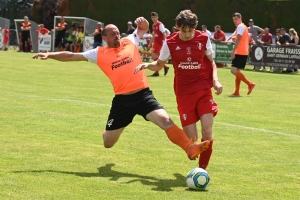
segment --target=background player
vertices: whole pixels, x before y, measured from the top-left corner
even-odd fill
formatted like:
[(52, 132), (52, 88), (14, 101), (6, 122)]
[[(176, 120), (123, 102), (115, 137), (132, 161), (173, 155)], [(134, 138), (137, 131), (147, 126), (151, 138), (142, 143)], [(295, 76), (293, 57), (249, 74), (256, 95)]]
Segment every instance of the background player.
[(22, 51), (25, 52), (30, 52), (30, 42), (31, 38), (30, 37), (31, 23), (29, 21), (27, 16), (24, 17), (24, 23), (23, 21), (21, 28), (22, 38), (21, 42), (22, 40)]
[(236, 76), (235, 83), (235, 91), (231, 94), (229, 95), (234, 96), (240, 96), (240, 85), (241, 81), (242, 81), (248, 85), (248, 95), (251, 93), (255, 86), (255, 83), (254, 83), (247, 79), (243, 73), (240, 70), (245, 68), (249, 52), (249, 35), (247, 26), (243, 23), (242, 22), (242, 17), (240, 13), (234, 13), (232, 17), (233, 17), (233, 21), (236, 27), (237, 27), (235, 32), (234, 32), (236, 40), (235, 43), (233, 50), (231, 54), (232, 62), (231, 73), (235, 75)]
[[(149, 45), (149, 49), (150, 49), (153, 42), (153, 47), (152, 58), (153, 60), (157, 60), (164, 41), (166, 37), (165, 27), (162, 22), (158, 21), (159, 16), (158, 15), (156, 12), (151, 12), (151, 18), (153, 22), (152, 29), (152, 40)], [(168, 68), (165, 64), (164, 69), (164, 75), (166, 75), (168, 73), (169, 67)], [(159, 71), (157, 71), (151, 76), (159, 76)]]
[(199, 120), (201, 121), (202, 133), (202, 141), (206, 140), (210, 140), (210, 145), (207, 150), (200, 154), (199, 165), (200, 168), (206, 169), (212, 153), (213, 138), (212, 133), (213, 117), (217, 114), (218, 110), (217, 103), (213, 100), (211, 88), (213, 85), (217, 95), (222, 94), (222, 85), (218, 82), (217, 69), (212, 56), (212, 46), (207, 33), (195, 30), (195, 29), (198, 24), (198, 19), (196, 15), (189, 10), (185, 10), (180, 12), (176, 19), (176, 27), (179, 31), (168, 37), (164, 43), (158, 60), (147, 64), (142, 64), (136, 68), (135, 72), (147, 68), (154, 71), (162, 68), (168, 60), (169, 56), (171, 55), (175, 73), (174, 84), (174, 88), (181, 122), (184, 131), (192, 141), (197, 141), (198, 137), (198, 132), (196, 124)]
[(8, 49), (9, 44), (9, 40), (10, 32), (8, 28), (8, 25), (5, 25), (3, 32), (4, 37), (3, 40), (3, 45), (4, 51), (7, 51)]
[(90, 61), (97, 64), (102, 71), (109, 77), (114, 89), (115, 95), (107, 122), (106, 129), (103, 134), (104, 147), (111, 148), (118, 140), (125, 127), (131, 123), (135, 115), (138, 114), (165, 130), (168, 137), (171, 141), (181, 147), (188, 155), (189, 159), (195, 159), (199, 154), (207, 149), (209, 145), (209, 141), (205, 141), (197, 144), (193, 144), (182, 130), (175, 125), (161, 105), (157, 101), (148, 87), (147, 74), (143, 71), (133, 74), (134, 70), (138, 65), (142, 63), (139, 52), (137, 47), (139, 39), (147, 32), (149, 25), (148, 21), (142, 17), (136, 19), (137, 30), (126, 38), (120, 39), (120, 34), (118, 28), (111, 24), (106, 26), (102, 32), (103, 40), (107, 43), (107, 47), (101, 47), (81, 53), (62, 52), (50, 53), (39, 53), (34, 55), (33, 58), (41, 57), (43, 60), (50, 58), (61, 61)]

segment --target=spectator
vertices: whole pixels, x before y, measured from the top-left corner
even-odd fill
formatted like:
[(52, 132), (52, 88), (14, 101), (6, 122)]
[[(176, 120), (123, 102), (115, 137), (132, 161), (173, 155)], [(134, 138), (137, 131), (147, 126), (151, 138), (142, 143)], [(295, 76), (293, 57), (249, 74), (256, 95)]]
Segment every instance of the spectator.
[[(292, 46), (297, 46), (299, 43), (299, 38), (297, 34), (297, 33), (294, 28), (291, 28), (289, 31), (291, 37), (290, 38), (289, 43), (287, 43), (287, 45)], [(295, 68), (292, 70), (297, 73), (299, 71), (297, 70), (299, 69)]]
[[(269, 31), (269, 28), (266, 27), (264, 30), (264, 33), (262, 35), (261, 40), (257, 40), (257, 43), (263, 45), (268, 45), (272, 44), (272, 35)], [(265, 66), (262, 66), (260, 70), (261, 71), (265, 71)], [(271, 65), (270, 67), (270, 70), (269, 71), (273, 70), (272, 69)]]
[(211, 39), (213, 42), (218, 43), (222, 42), (225, 43), (226, 41), (226, 37), (225, 33), (221, 30), (221, 26), (220, 25), (216, 25), (215, 27), (215, 31), (214, 35)]
[(77, 38), (79, 38), (80, 31), (80, 27), (79, 25), (76, 29), (75, 33), (75, 37), (73, 42), (74, 43), (70, 44), (70, 50), (71, 48), (72, 52), (75, 52), (77, 51), (77, 47), (76, 46), (76, 51), (75, 50), (75, 49)]
[[(263, 29), (258, 26), (254, 25), (254, 20), (252, 19), (250, 19), (249, 22), (248, 32), (251, 33), (252, 36), (251, 36), (254, 41), (256, 42), (257, 40), (261, 35), (264, 31)], [(258, 34), (259, 33), (261, 34)]]
[(40, 24), (40, 34), (44, 35), (48, 35), (50, 32), (48, 29), (44, 27), (44, 24)]
[(284, 44), (288, 44), (290, 39), (290, 35), (286, 33), (286, 29), (285, 28), (281, 28), (280, 31), (280, 36), (277, 42), (277, 45), (280, 46)]
[(93, 34), (94, 37), (94, 41), (93, 48), (97, 48), (98, 46), (102, 46), (102, 30), (103, 32), (102, 23), (100, 22), (97, 23), (97, 28), (95, 30)]
[(133, 26), (131, 21), (130, 20), (127, 24), (128, 28), (126, 33), (128, 34), (126, 35), (132, 34), (135, 30), (135, 28)]
[(10, 32), (8, 28), (8, 25), (5, 25), (3, 32), (3, 45), (4, 51), (7, 51), (8, 49), (9, 44), (9, 40)]
[(24, 16), (24, 22), (23, 22), (21, 27), (22, 39), (22, 48), (23, 52), (30, 52), (30, 37), (31, 23), (29, 21), (27, 16)]
[(72, 45), (74, 42), (76, 38), (76, 33), (75, 26), (74, 24), (70, 27), (72, 28), (68, 30), (65, 32), (69, 34), (66, 45), (65, 46), (67, 51), (69, 51), (73, 52), (73, 45)]
[[(221, 26), (220, 25), (216, 25), (215, 27), (215, 31), (214, 36), (210, 39), (215, 43), (226, 43), (226, 37), (225, 33), (221, 30)], [(216, 65), (217, 67), (221, 67), (226, 66), (226, 63), (216, 63)]]
[(280, 36), (280, 28), (276, 28), (275, 42), (276, 45), (279, 40)]
[(61, 51), (65, 49), (65, 35), (67, 28), (67, 23), (65, 21), (63, 15), (60, 19), (60, 24), (59, 22), (55, 29), (57, 32), (57, 34), (55, 40), (55, 50), (57, 53), (58, 49), (59, 44), (61, 44), (61, 48), (59, 50)]
[(206, 25), (202, 25), (202, 31), (208, 33), (206, 34), (210, 37), (208, 38), (211, 38), (211, 34), (212, 35), (210, 31), (208, 30)]
[(84, 36), (84, 27), (79, 27), (79, 31), (76, 38), (76, 42), (74, 48), (74, 52), (82, 52), (82, 50), (84, 38), (85, 34)]

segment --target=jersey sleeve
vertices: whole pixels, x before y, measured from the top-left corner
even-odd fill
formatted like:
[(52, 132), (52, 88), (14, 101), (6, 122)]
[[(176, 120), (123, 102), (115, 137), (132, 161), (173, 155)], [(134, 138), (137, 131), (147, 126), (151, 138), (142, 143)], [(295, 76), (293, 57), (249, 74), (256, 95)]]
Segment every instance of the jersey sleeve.
[(206, 48), (205, 55), (207, 55), (207, 56), (212, 54), (213, 52), (212, 45), (210, 40), (209, 37), (206, 44)]
[(243, 34), (245, 30), (244, 31), (244, 27), (241, 23), (239, 26), (238, 24), (237, 31), (238, 36), (239, 35), (243, 35)]
[(164, 61), (168, 60), (168, 59), (170, 55), (170, 50), (168, 46), (166, 41), (164, 41), (163, 45), (160, 52), (159, 59), (160, 60)]
[(98, 48), (97, 48), (83, 52), (83, 56), (91, 62), (97, 64)]
[(163, 33), (165, 33), (165, 28), (164, 24), (160, 24), (159, 26), (159, 30)]
[(137, 28), (134, 32), (126, 37), (128, 39), (132, 42), (137, 46), (139, 45), (139, 41), (140, 39), (137, 33)]

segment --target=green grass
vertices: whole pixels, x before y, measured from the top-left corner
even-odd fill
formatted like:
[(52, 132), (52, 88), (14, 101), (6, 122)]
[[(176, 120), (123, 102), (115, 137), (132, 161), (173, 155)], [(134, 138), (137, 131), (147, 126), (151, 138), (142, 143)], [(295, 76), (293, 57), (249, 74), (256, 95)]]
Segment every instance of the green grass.
[[(215, 143), (212, 158), (208, 169), (211, 179), (211, 183), (206, 192), (196, 192), (188, 190), (185, 183), (185, 175), (192, 168), (197, 166), (197, 161), (189, 161), (183, 151), (168, 140), (164, 132), (150, 122), (146, 122), (139, 116), (135, 117), (134, 122), (126, 128), (119, 141), (111, 150), (103, 147), (102, 134), (113, 97), (112, 88), (109, 81), (96, 65), (88, 63), (63, 63), (51, 60), (46, 61), (34, 60), (30, 58), (32, 54), (0, 51), (0, 189), (0, 199), (7, 199), (213, 199), (300, 199), (300, 116), (299, 112), (300, 92), (300, 76), (296, 74), (281, 74), (244, 71), (245, 75), (258, 85), (250, 96), (246, 96), (247, 88), (245, 84), (241, 85), (242, 98), (231, 98), (227, 95), (234, 90), (234, 78), (227, 68), (218, 69), (219, 78), (224, 87), (224, 94), (215, 97), (219, 107), (219, 113), (215, 119), (214, 130)], [(180, 124), (178, 117), (173, 89), (173, 68), (166, 77), (149, 78), (150, 86), (156, 97), (172, 117), (176, 124)]]

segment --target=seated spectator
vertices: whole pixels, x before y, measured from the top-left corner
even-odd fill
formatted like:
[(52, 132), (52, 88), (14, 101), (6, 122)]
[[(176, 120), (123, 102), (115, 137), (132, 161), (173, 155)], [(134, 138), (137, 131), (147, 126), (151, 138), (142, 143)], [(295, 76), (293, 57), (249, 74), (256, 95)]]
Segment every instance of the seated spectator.
[(276, 45), (277, 43), (278, 41), (279, 43), (280, 33), (280, 29), (278, 28), (276, 28), (275, 42)]
[(72, 28), (68, 30), (65, 32), (69, 34), (69, 35), (67, 39), (67, 42), (65, 46), (66, 50), (67, 51), (69, 51), (73, 52), (73, 45), (72, 45), (74, 42), (76, 38), (76, 33), (75, 26), (74, 24), (70, 27)]
[(77, 35), (76, 36), (76, 41), (74, 47), (74, 52), (81, 52), (82, 50), (84, 39), (84, 35), (85, 37), (84, 33), (84, 29), (83, 27), (79, 27), (79, 31)]
[(128, 34), (126, 35), (132, 34), (135, 30), (135, 28), (133, 26), (131, 21), (130, 20), (127, 24), (128, 28), (126, 33)]
[(277, 45), (280, 46), (284, 44), (285, 44), (289, 43), (290, 37), (290, 35), (286, 33), (286, 29), (285, 28), (281, 28), (280, 31), (280, 36), (277, 42)]
[[(286, 45), (293, 46), (297, 46), (299, 43), (299, 38), (297, 34), (297, 33), (294, 28), (292, 28), (289, 30), (290, 36), (289, 44), (288, 42)], [(294, 72), (298, 72), (298, 69), (296, 68), (293, 69)]]
[[(264, 30), (264, 31), (261, 37), (261, 40), (257, 40), (257, 43), (263, 45), (267, 45), (272, 44), (272, 35), (269, 31), (269, 28), (266, 27)], [(265, 66), (262, 66), (260, 70), (261, 71), (265, 71)], [(272, 68), (271, 66), (269, 71), (273, 70), (272, 69)]]

